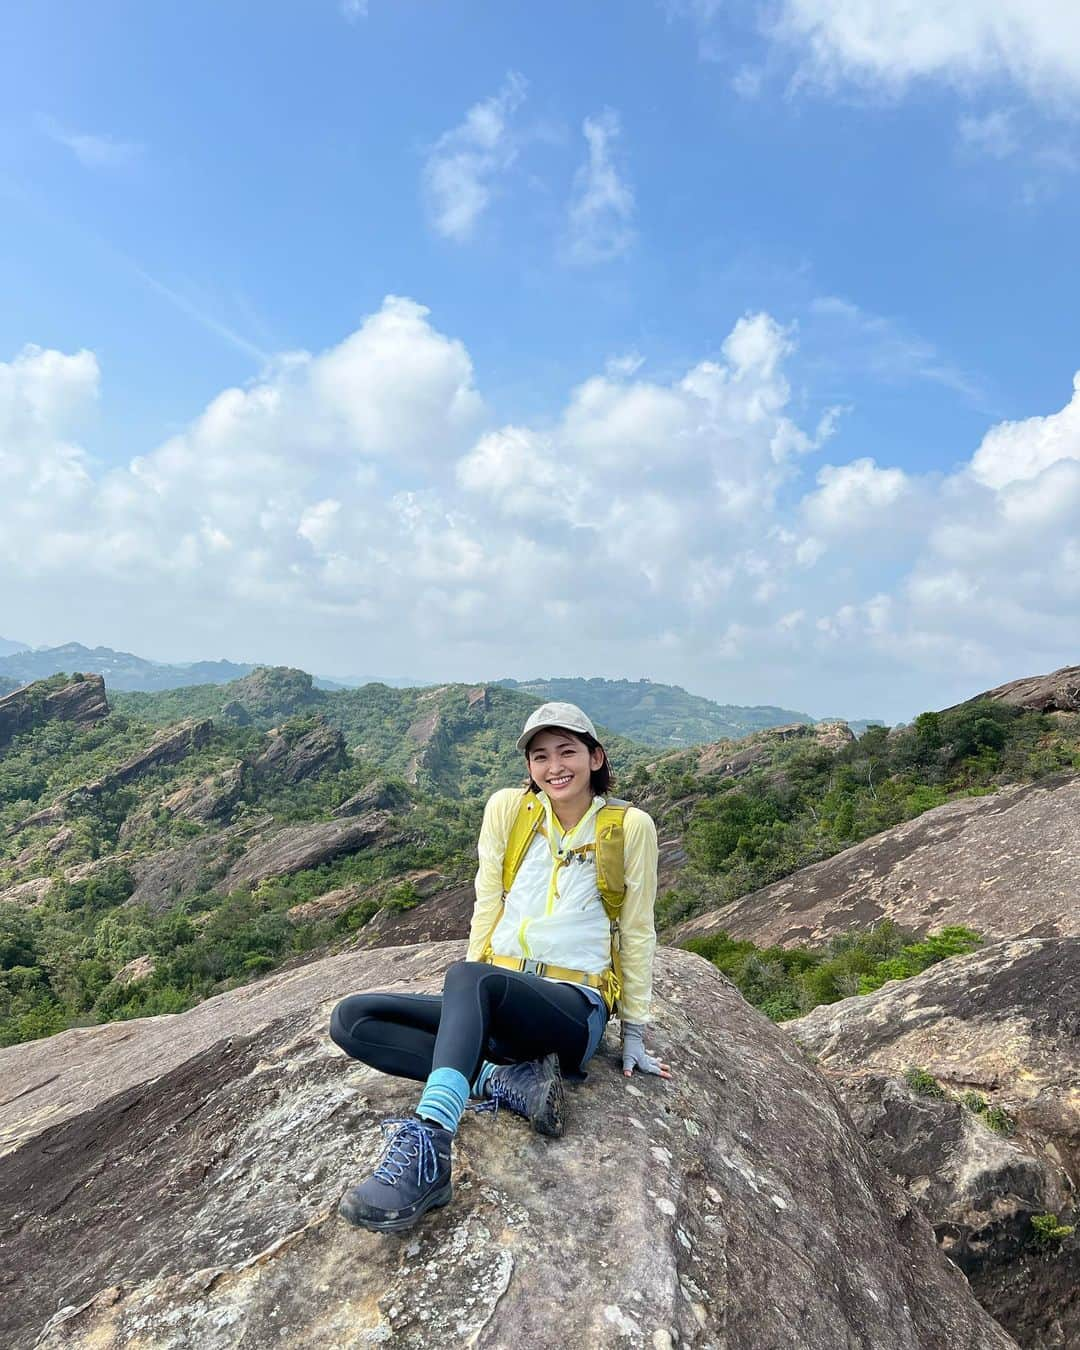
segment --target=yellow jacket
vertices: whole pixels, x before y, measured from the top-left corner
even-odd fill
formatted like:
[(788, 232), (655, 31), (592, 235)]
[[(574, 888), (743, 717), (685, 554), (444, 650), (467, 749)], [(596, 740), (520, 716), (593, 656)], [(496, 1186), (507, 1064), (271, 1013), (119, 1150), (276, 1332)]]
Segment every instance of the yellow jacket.
[[(504, 853), (521, 796), (519, 787), (496, 791), (486, 804), (478, 845), (479, 865), (475, 880), (476, 898), (470, 929), (467, 959), (479, 960), (489, 938), (496, 954), (537, 959), (589, 973), (600, 973), (610, 965), (609, 927), (595, 883), (595, 858), (589, 854), (589, 865), (559, 870), (551, 857), (549, 841), (541, 833), (534, 839), (505, 902), (502, 891), (502, 870)], [(620, 916), (622, 991), (616, 1011), (625, 1022), (643, 1023), (648, 1020), (651, 998), (653, 958), (656, 944), (654, 913), (657, 883), (657, 840), (654, 822), (644, 811), (630, 806), (624, 817), (625, 897)], [(594, 823), (586, 821), (573, 837), (577, 846), (595, 842)]]

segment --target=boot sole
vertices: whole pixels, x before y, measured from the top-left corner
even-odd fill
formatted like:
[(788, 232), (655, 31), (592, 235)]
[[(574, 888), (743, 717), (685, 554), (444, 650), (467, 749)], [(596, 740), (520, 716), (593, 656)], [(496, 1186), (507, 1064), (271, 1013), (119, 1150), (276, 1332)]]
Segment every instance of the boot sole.
[(564, 1101), (563, 1081), (558, 1056), (553, 1053), (542, 1060), (542, 1093), (538, 1107), (531, 1117), (531, 1122), (534, 1130), (542, 1135), (555, 1138), (561, 1137), (564, 1131), (563, 1113)]
[(422, 1216), (431, 1210), (446, 1206), (452, 1198), (452, 1184), (448, 1181), (442, 1189), (430, 1195), (410, 1214), (389, 1219), (378, 1220), (352, 1212), (346, 1195), (339, 1204), (338, 1211), (342, 1218), (352, 1226), (376, 1232), (390, 1233), (403, 1231), (414, 1226)]

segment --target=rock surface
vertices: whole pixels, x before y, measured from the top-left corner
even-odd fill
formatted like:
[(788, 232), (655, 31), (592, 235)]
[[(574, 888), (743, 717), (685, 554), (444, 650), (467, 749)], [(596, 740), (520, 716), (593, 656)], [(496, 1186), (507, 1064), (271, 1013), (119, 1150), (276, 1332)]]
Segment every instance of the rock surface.
[(312, 728), (294, 739), (275, 729), (269, 733), (269, 743), (266, 749), (254, 762), (253, 769), (256, 774), (273, 776), (288, 784), (294, 784), (332, 768), (339, 769), (348, 764), (344, 738), (339, 729), (330, 727), (321, 717)]
[(952, 801), (724, 906), (681, 923), (664, 935), (673, 944), (721, 930), (761, 945), (811, 943), (888, 918), (921, 934), (948, 925), (966, 925), (988, 938), (1080, 935), (1080, 775), (1069, 775), (1002, 790), (993, 795)]
[(1080, 665), (1060, 669), (1047, 675), (1028, 677), (1007, 683), (985, 692), (966, 702), (990, 700), (1001, 702), (1015, 707), (1050, 712), (1080, 712)]
[(378, 777), (358, 792), (341, 803), (332, 813), (336, 817), (358, 815), (370, 810), (398, 810), (406, 808), (410, 801), (409, 793), (403, 786)]
[(243, 884), (255, 884), (269, 877), (285, 876), (329, 862), (340, 856), (387, 842), (390, 813), (374, 811), (361, 816), (335, 821), (284, 827), (256, 840), (230, 870), (225, 880), (227, 890)]
[(128, 901), (130, 905), (146, 904), (155, 912), (163, 912), (199, 890), (219, 882), (232, 862), (242, 854), (246, 840), (270, 824), (271, 816), (261, 815), (227, 828), (193, 839), (188, 843), (138, 858), (131, 864), (136, 886)]
[(80, 681), (75, 681), (44, 694), (37, 685), (29, 685), (0, 698), (0, 747), (5, 746), (15, 735), (50, 720), (72, 721), (81, 726), (89, 725), (104, 718), (110, 711), (106, 696), (104, 682), (100, 676), (88, 676)]
[(345, 992), (365, 987), (438, 988), (442, 971), (462, 948), (447, 944), (331, 957), (212, 999), (186, 1014), (77, 1030), (0, 1052), (5, 1107), (0, 1135), (0, 1208), (6, 1217), (0, 1281), (19, 1281), (20, 1297), (0, 1299), (0, 1341), (53, 1347), (318, 1347), (581, 1346), (908, 1350), (995, 1350), (1016, 1344), (978, 1307), (962, 1275), (937, 1251), (931, 1231), (905, 1194), (875, 1167), (834, 1094), (787, 1034), (754, 1012), (711, 966), (687, 954), (664, 952), (658, 961), (655, 1044), (679, 1069), (672, 1082), (625, 1080), (603, 1050), (584, 1085), (570, 1092), (566, 1138), (549, 1142), (508, 1114), (466, 1118), (455, 1148), (455, 1201), (403, 1236), (386, 1238), (349, 1229), (334, 1214), (339, 1194), (377, 1155), (377, 1121), (413, 1105), (416, 1085), (382, 1077), (343, 1058), (324, 1034), (330, 1007)]
[(155, 768), (178, 764), (193, 750), (206, 744), (213, 732), (213, 722), (209, 719), (184, 721), (155, 738), (147, 748), (130, 757), (109, 774), (102, 782), (109, 787), (128, 784)]
[[(945, 1250), (963, 1267), (983, 1304), (1025, 1347), (1080, 1345), (1080, 1241), (1070, 1240), (1054, 1255), (1039, 1245), (1031, 1224), (1032, 1214), (1073, 1212), (1080, 1181), (1080, 938), (1010, 941), (944, 962), (909, 980), (890, 983), (875, 993), (819, 1008), (785, 1027), (819, 1058), (819, 1065), (841, 1091), (856, 1124), (887, 1171), (903, 1183), (932, 1223)], [(989, 1106), (1002, 1108), (1015, 1124), (1011, 1134), (995, 1133), (961, 1100), (965, 1092), (976, 1092)], [(933, 1075), (949, 1096), (931, 1097), (913, 1091), (904, 1078), (905, 1070), (918, 1067)]]

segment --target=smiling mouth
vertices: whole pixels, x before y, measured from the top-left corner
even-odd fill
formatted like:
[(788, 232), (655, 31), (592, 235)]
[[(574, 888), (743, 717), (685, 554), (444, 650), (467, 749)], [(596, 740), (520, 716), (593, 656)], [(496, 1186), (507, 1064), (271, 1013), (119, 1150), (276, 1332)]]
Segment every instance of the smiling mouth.
[(568, 775), (568, 776), (547, 780), (549, 786), (558, 788), (566, 785), (573, 781), (573, 775)]

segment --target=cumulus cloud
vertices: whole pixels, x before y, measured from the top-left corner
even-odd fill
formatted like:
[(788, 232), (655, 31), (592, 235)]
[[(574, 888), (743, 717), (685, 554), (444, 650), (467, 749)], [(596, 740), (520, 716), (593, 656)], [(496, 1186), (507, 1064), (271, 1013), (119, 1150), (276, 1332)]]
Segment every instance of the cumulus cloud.
[(971, 472), (978, 481), (994, 488), (1001, 488), (1016, 481), (1034, 478), (1045, 469), (1061, 460), (1080, 460), (1080, 375), (1074, 382), (1073, 398), (1059, 413), (1018, 421), (1001, 423), (988, 432), (972, 458)]
[(527, 81), (520, 74), (510, 71), (497, 94), (473, 105), (460, 123), (440, 136), (428, 154), (423, 171), (423, 185), (433, 226), (443, 236), (456, 242), (465, 242), (473, 237), (479, 220), (494, 199), (497, 179), (513, 165), (518, 153), (518, 142), (513, 130), (512, 118), (526, 97)]
[[(868, 454), (817, 462), (834, 424), (827, 414), (804, 427), (786, 373), (796, 335), (765, 313), (739, 318), (714, 354), (669, 380), (646, 378), (636, 361), (616, 362), (571, 390), (547, 419), (491, 425), (464, 344), (440, 330), (416, 301), (393, 296), (327, 352), (282, 354), (246, 386), (221, 390), (180, 432), (122, 465), (97, 463), (82, 446), (103, 379), (94, 355), (27, 348), (0, 368), (0, 581), (12, 625), (35, 641), (94, 638), (168, 657), (208, 654), (206, 634), (216, 632), (234, 657), (286, 660), (333, 674), (364, 666), (450, 679), (574, 670), (672, 679), (726, 697), (827, 711), (894, 716), (945, 701), (1022, 672), (1063, 661), (1080, 617), (1080, 393), (1061, 411), (991, 427), (965, 464), (946, 476), (909, 474)], [(882, 697), (866, 703), (869, 680)]]
[(577, 172), (569, 208), (564, 252), (567, 260), (573, 264), (588, 265), (614, 260), (628, 252), (636, 238), (633, 223), (635, 208), (634, 194), (619, 167), (620, 119), (615, 111), (608, 108), (595, 117), (585, 119), (582, 128), (587, 147), (586, 159)]
[(804, 74), (830, 86), (847, 80), (875, 88), (886, 86), (898, 91), (917, 79), (939, 78), (964, 88), (1008, 78), (1035, 100), (1074, 100), (1080, 93), (1080, 7), (1051, 0), (911, 0), (903, 5), (874, 4), (866, 0), (784, 0), (772, 33), (781, 40), (795, 44), (804, 53)]

